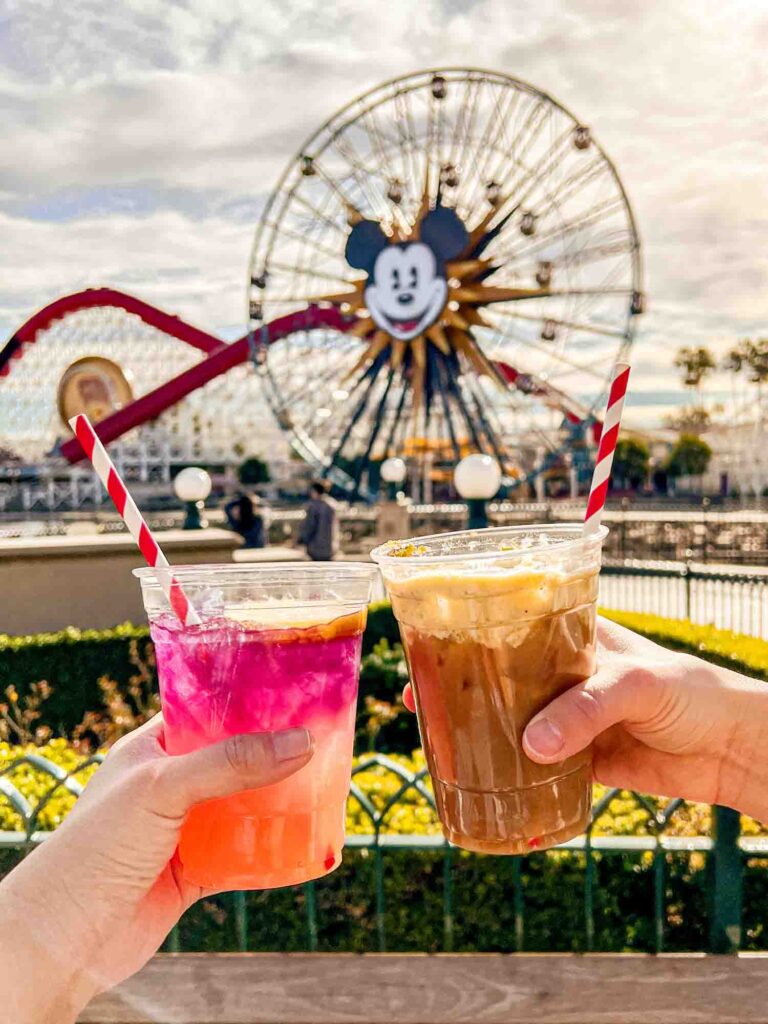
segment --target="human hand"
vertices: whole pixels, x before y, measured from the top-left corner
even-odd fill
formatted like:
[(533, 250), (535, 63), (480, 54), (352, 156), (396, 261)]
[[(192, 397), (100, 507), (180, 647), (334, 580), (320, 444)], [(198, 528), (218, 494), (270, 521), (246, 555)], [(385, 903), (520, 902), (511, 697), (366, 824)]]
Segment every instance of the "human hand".
[[(593, 744), (595, 780), (606, 785), (730, 806), (764, 820), (768, 818), (768, 685), (696, 658), (669, 650), (602, 618), (598, 622), (598, 668), (593, 677), (563, 693), (533, 718), (524, 732), (524, 752), (537, 763), (557, 763)], [(413, 696), (408, 687), (403, 700), (413, 710)]]
[(187, 811), (196, 803), (279, 782), (304, 766), (312, 756), (312, 739), (306, 730), (234, 736), (221, 743), (179, 756), (167, 756), (162, 745), (162, 718), (158, 717), (116, 743), (61, 827), (1, 882), (0, 889), (0, 986), (9, 1020), (17, 1024), (63, 1024), (73, 1020), (93, 996), (133, 974), (152, 956), (183, 912), (206, 892), (186, 881), (176, 853), (179, 831)]

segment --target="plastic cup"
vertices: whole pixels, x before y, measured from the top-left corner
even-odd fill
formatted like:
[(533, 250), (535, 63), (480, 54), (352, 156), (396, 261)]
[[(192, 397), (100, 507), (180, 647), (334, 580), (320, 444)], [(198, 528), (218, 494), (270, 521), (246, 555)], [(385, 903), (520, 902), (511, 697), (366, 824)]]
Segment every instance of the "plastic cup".
[(183, 626), (170, 610), (154, 569), (133, 570), (140, 582), (155, 649), (168, 753), (182, 754), (237, 734), (307, 727), (314, 737), (314, 755), (298, 773), (275, 785), (200, 804), (191, 810), (182, 827), (179, 850), (186, 879), (209, 889), (269, 888), (305, 882), (331, 872), (343, 859), (345, 806), (349, 788), (362, 636), (376, 567), (352, 562), (315, 565), (200, 565), (174, 568), (174, 574), (202, 619), (201, 625)]
[(486, 853), (519, 854), (561, 843), (586, 830), (591, 810), (591, 750), (546, 767), (532, 762), (522, 750), (522, 734), (529, 720), (556, 696), (592, 675), (595, 667), (596, 600), (601, 548), (607, 529), (583, 538), (581, 523), (478, 530), (391, 542), (376, 549), (371, 556), (380, 565), (399, 626), (414, 692), (422, 741), (433, 784), (438, 812), (447, 838), (462, 848)]

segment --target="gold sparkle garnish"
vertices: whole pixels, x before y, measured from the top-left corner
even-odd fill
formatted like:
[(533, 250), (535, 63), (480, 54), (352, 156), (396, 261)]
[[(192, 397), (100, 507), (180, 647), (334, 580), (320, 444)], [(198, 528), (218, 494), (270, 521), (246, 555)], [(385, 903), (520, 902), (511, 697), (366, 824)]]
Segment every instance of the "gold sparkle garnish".
[(386, 552), (387, 556), (392, 557), (404, 558), (409, 557), (417, 557), (427, 553), (427, 547), (424, 545), (417, 545), (413, 543), (404, 544), (401, 542), (393, 541), (388, 543)]

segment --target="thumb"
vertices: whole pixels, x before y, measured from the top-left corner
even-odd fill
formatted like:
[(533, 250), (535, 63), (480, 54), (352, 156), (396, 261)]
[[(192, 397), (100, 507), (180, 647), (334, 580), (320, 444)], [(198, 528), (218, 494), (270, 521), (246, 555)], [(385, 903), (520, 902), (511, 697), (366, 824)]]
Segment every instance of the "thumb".
[(598, 735), (619, 722), (645, 718), (650, 714), (648, 689), (630, 675), (607, 680), (594, 677), (575, 686), (559, 696), (533, 718), (526, 728), (523, 737), (523, 750), (533, 761), (544, 764), (558, 762), (587, 748)]
[(299, 728), (277, 732), (234, 735), (221, 742), (183, 755), (169, 756), (163, 760), (157, 783), (153, 788), (153, 809), (167, 816), (182, 816), (194, 805), (207, 800), (229, 796), (242, 791), (272, 785), (293, 774), (309, 762), (313, 752), (313, 740), (307, 729)]

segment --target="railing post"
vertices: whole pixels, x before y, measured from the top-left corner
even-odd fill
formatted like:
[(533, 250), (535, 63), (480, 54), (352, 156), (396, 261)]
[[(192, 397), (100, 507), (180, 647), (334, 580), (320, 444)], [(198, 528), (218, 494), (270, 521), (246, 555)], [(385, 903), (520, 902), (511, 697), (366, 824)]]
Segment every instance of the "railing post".
[(314, 882), (310, 881), (304, 885), (305, 902), (307, 919), (307, 927), (308, 947), (310, 952), (316, 952), (318, 948), (318, 931), (316, 895)]
[(248, 948), (248, 917), (246, 899), (246, 895), (244, 891), (237, 891), (233, 893), (235, 930), (237, 946), (239, 952), (246, 952)]
[(741, 828), (740, 813), (730, 808), (715, 805), (712, 809), (713, 817), (714, 847), (712, 855), (713, 869), (711, 875), (709, 952), (722, 954), (734, 954), (738, 952), (741, 942), (743, 863), (739, 842)]
[(702, 521), (704, 530), (703, 533), (703, 562), (707, 563), (708, 559), (709, 539), (709, 530), (710, 522), (708, 518), (707, 513), (711, 505), (711, 500), (707, 497), (702, 498)]
[(685, 567), (683, 571), (685, 586), (685, 618), (691, 620), (691, 560), (693, 553), (690, 548), (685, 550)]
[(453, 903), (453, 884), (452, 851), (450, 844), (446, 841), (444, 848), (444, 860), (443, 864), (444, 870), (443, 911), (443, 922), (444, 926), (443, 939), (443, 952), (453, 952), (454, 928)]

